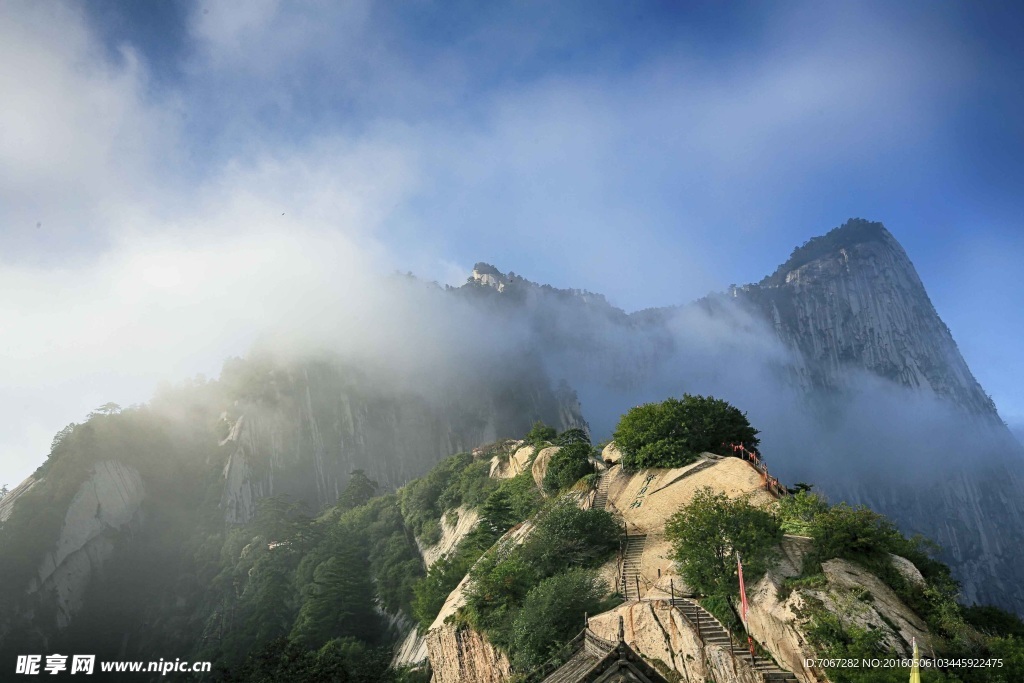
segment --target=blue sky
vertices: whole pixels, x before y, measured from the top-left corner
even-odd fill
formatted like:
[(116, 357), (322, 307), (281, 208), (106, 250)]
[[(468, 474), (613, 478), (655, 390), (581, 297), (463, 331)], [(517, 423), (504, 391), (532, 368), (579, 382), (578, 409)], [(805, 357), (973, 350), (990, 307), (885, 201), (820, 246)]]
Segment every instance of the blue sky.
[(0, 402), (12, 419), (0, 430), (0, 482), (14, 483), (41, 462), (53, 432), (100, 403), (144, 401), (158, 381), (216, 372), (224, 355), (242, 353), (267, 320), (284, 319), (339, 273), (407, 271), (457, 284), (478, 259), (552, 285), (597, 290), (626, 310), (685, 302), (727, 285), (758, 280), (787, 258), (792, 248), (854, 216), (883, 221), (903, 244), (972, 368), (1010, 423), (1024, 423), (1021, 364), (1024, 152), (1024, 12), (1014, 4), (922, 2), (891, 3), (447, 2), (123, 2), (48, 3), (10, 2), (0, 8), (0, 278), (0, 313), (12, 323), (0, 340), (6, 384)]

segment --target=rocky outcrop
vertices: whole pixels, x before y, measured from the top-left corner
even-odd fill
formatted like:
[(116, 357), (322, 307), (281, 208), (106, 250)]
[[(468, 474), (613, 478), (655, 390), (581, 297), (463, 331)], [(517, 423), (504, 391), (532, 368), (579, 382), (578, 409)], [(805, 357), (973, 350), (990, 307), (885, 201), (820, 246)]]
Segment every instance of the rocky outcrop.
[[(506, 655), (493, 647), (487, 640), (486, 636), (466, 626), (455, 623), (453, 618), (460, 607), (465, 604), (471, 576), (467, 574), (447, 598), (439, 613), (427, 631), (425, 638), (431, 668), (434, 673), (433, 683), (499, 683), (511, 676), (511, 666)], [(534, 528), (531, 522), (524, 522), (509, 530), (495, 545), (491, 552), (501, 553), (506, 549), (521, 544)]]
[(426, 638), (415, 626), (408, 630), (405, 637), (400, 643), (393, 656), (391, 664), (395, 667), (408, 667), (420, 665), (428, 661), (429, 653)]
[[(805, 636), (806, 626), (815, 608), (840, 616), (845, 624), (883, 633), (884, 647), (902, 655), (910, 656), (912, 639), (917, 640), (923, 651), (929, 651), (930, 639), (926, 624), (887, 586), (875, 576), (855, 563), (844, 560), (831, 560), (821, 565), (827, 584), (816, 588), (804, 587), (782, 592), (784, 579), (799, 576), (804, 556), (810, 548), (810, 538), (787, 536), (782, 542), (779, 564), (748, 590), (748, 626), (755, 639), (770, 652), (777, 662), (806, 683), (826, 680), (823, 671), (806, 667), (805, 663), (815, 658), (815, 652)], [(899, 571), (923, 581), (919, 570), (905, 558), (893, 556), (893, 562)]]
[(526, 442), (519, 441), (508, 456), (496, 455), (492, 457), (489, 477), (497, 479), (506, 479), (514, 477), (526, 471), (537, 449), (532, 444), (522, 445)]
[(46, 554), (29, 591), (51, 593), (55, 596), (56, 617), (58, 628), (67, 627), (74, 613), (81, 607), (84, 593), (93, 575), (114, 550), (115, 534), (133, 528), (141, 520), (141, 507), (145, 494), (142, 479), (135, 469), (116, 461), (103, 461), (96, 464), (90, 476), (80, 485), (67, 510), (59, 537), (54, 549)]
[(36, 485), (37, 481), (34, 476), (29, 476), (17, 486), (9, 491), (6, 496), (0, 499), (0, 523), (5, 522), (13, 512), (16, 501), (24, 495)]
[(560, 449), (559, 447), (549, 447), (540, 450), (533, 462), (531, 469), (532, 476), (538, 488), (543, 494), (544, 490), (543, 481), (546, 474), (548, 465), (551, 459)]
[(479, 522), (479, 514), (477, 510), (462, 506), (443, 515), (440, 524), (442, 532), (440, 540), (435, 545), (419, 548), (425, 564), (428, 569), (439, 559), (456, 548), (458, 544)]
[(881, 632), (885, 646), (904, 656), (910, 656), (912, 639), (916, 639), (924, 650), (928, 650), (928, 635), (926, 623), (900, 600), (893, 591), (875, 576), (855, 563), (844, 560), (834, 559), (822, 564), (822, 569), (828, 580), (828, 591), (816, 593), (830, 612), (841, 615), (848, 622), (860, 627)]
[(613, 441), (608, 443), (604, 448), (601, 455), (603, 462), (608, 466), (620, 463), (623, 455)]

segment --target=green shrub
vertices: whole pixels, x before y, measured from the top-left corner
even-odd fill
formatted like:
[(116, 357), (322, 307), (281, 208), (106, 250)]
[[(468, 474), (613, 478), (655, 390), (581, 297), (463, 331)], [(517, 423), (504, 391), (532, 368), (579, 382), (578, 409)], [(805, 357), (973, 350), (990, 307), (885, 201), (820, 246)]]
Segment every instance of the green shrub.
[(485, 631), (492, 643), (507, 650), (511, 644), (512, 624), (519, 607), (528, 593), (542, 578), (534, 567), (519, 553), (513, 552), (508, 557), (500, 558), (491, 554), (484, 556), (472, 571), (472, 583), (467, 596), (465, 616), (472, 625)]
[(673, 544), (674, 558), (686, 583), (695, 590), (707, 595), (735, 595), (739, 589), (735, 551), (741, 552), (747, 585), (752, 585), (767, 569), (782, 535), (781, 525), (775, 516), (742, 500), (729, 499), (724, 493), (716, 493), (709, 488), (703, 488), (693, 497), (692, 501), (671, 517), (666, 526), (666, 534)]
[(983, 633), (998, 636), (1012, 636), (1019, 639), (1024, 639), (1024, 621), (1014, 614), (990, 605), (974, 605), (962, 608), (962, 613), (966, 622)]
[(890, 520), (864, 506), (853, 507), (842, 503), (815, 514), (810, 524), (811, 535), (814, 540), (816, 557), (819, 562), (834, 558), (860, 559), (866, 557), (876, 557), (886, 554), (901, 545), (902, 536)]
[(542, 576), (549, 576), (567, 567), (597, 567), (618, 548), (621, 530), (611, 513), (604, 510), (592, 509), (583, 510), (569, 501), (563, 500), (556, 503), (538, 522), (536, 528), (522, 548), (522, 552)]
[(794, 494), (782, 498), (779, 503), (779, 514), (783, 530), (788, 533), (808, 536), (812, 534), (812, 523), (817, 515), (828, 510), (829, 506), (823, 497), (811, 492), (806, 488)]
[(493, 550), (482, 557), (472, 570), (472, 583), (467, 595), (467, 603), (461, 615), (468, 623), (485, 632), (492, 643), (514, 655), (515, 648), (513, 626), (527, 594), (542, 581), (565, 571), (566, 567), (589, 568), (598, 566), (612, 555), (618, 546), (619, 528), (613, 517), (603, 510), (582, 510), (568, 500), (552, 501), (550, 507), (538, 516), (535, 528), (522, 545), (500, 552)]
[(474, 460), (469, 453), (461, 453), (442, 460), (425, 476), (411, 482), (400, 490), (401, 509), (406, 522), (420, 540), (427, 545), (435, 544), (441, 537), (440, 520), (445, 512), (463, 505), (473, 508), (482, 505), (489, 494), (499, 486), (498, 482), (489, 478), (489, 463), (484, 460)]
[(511, 662), (518, 671), (530, 671), (540, 666), (559, 650), (565, 643), (580, 632), (585, 624), (585, 615), (600, 613), (603, 609), (603, 599), (608, 590), (607, 586), (592, 570), (574, 568), (546, 579), (530, 590), (517, 614), (512, 627), (511, 649), (514, 654)]
[(714, 616), (723, 626), (735, 634), (741, 629), (741, 624), (730, 602), (730, 596), (719, 594), (705, 596), (700, 601), (701, 606)]
[(545, 490), (553, 493), (576, 483), (580, 478), (593, 472), (593, 466), (589, 459), (592, 454), (592, 449), (589, 443), (574, 443), (562, 447), (553, 455), (548, 463), (543, 482)]
[(623, 454), (622, 467), (631, 471), (654, 467), (666, 468), (683, 466), (697, 459), (702, 452), (720, 450), (722, 443), (741, 443), (752, 449), (759, 443), (756, 430), (751, 426), (743, 413), (724, 400), (708, 397), (685, 394), (681, 400), (670, 398), (660, 403), (647, 404), (631, 409), (622, 417), (614, 434), (615, 443)]

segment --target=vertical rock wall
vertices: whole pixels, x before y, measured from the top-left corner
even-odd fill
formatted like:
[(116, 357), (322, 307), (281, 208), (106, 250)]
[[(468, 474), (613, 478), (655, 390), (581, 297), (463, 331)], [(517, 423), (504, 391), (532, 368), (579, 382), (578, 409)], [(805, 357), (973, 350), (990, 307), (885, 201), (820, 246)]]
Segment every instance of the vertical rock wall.
[(339, 367), (326, 366), (293, 372), (291, 387), (270, 399), (245, 403), (236, 409), (239, 414), (224, 445), (231, 450), (224, 471), (223, 507), (227, 521), (237, 523), (250, 520), (261, 497), (285, 494), (308, 502), (314, 511), (335, 503), (352, 470), (360, 469), (387, 489), (393, 489), (426, 472), (443, 457), (501, 438), (524, 434), (538, 418), (562, 430), (585, 425), (574, 395), (553, 391), (538, 368), (523, 367), (521, 374), (493, 384), (488, 381), (455, 385), (438, 395), (384, 389), (375, 385), (371, 378), (347, 373)]
[(53, 550), (45, 554), (37, 577), (29, 591), (51, 592), (55, 597), (57, 628), (66, 628), (74, 614), (82, 605), (83, 595), (93, 575), (114, 550), (113, 534), (137, 524), (141, 518), (141, 506), (146, 494), (141, 477), (135, 469), (116, 461), (103, 461), (96, 464), (91, 475), (80, 486), (67, 510), (59, 538)]

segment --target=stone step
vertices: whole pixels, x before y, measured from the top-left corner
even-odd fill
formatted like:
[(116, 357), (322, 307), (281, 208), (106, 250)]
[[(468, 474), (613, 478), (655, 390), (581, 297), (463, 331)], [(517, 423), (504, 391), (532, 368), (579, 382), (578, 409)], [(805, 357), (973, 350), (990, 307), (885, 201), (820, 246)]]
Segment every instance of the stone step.
[(765, 683), (786, 683), (798, 680), (794, 674), (781, 669), (769, 659), (753, 658), (743, 645), (734, 642), (725, 628), (706, 610), (697, 603), (686, 599), (675, 599), (672, 604), (695, 626), (699, 624), (702, 639), (706, 643), (730, 649), (737, 660), (744, 662), (753, 668), (758, 672)]

